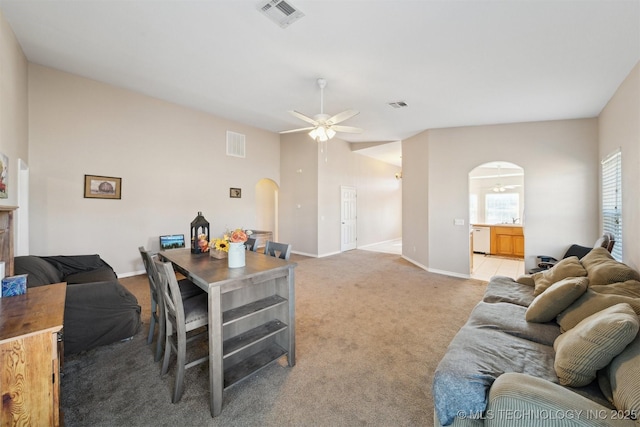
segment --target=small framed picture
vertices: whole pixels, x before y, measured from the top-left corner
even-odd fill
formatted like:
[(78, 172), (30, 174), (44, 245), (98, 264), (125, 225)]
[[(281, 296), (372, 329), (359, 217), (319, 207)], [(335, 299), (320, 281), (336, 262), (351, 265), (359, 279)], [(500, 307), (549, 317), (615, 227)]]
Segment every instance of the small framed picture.
[(233, 198), (241, 198), (241, 189), (239, 188), (230, 188), (230, 197)]
[(84, 188), (84, 197), (87, 198), (114, 199), (121, 199), (121, 178), (90, 175), (85, 175)]

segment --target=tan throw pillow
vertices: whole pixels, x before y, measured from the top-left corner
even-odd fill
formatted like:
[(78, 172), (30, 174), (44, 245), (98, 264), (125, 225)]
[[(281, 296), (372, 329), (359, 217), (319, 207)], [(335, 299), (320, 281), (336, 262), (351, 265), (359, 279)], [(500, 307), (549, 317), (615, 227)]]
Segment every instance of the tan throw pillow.
[(555, 283), (548, 288), (541, 294), (536, 297), (529, 306), (526, 312), (525, 317), (528, 322), (544, 323), (552, 320), (585, 292), (588, 285), (588, 278), (584, 277), (567, 278)]
[(563, 279), (570, 277), (583, 277), (587, 275), (587, 272), (582, 265), (576, 256), (572, 256), (561, 260), (553, 267), (551, 269), (536, 273), (533, 274), (532, 277), (535, 283), (534, 296), (540, 295), (545, 290), (553, 284)]
[(605, 248), (599, 247), (593, 249), (581, 259), (581, 263), (587, 271), (591, 286), (595, 286), (604, 285), (631, 280), (640, 280), (640, 273), (624, 264), (615, 260)]
[(579, 387), (587, 385), (596, 378), (597, 371), (607, 366), (614, 357), (621, 353), (630, 342), (634, 340), (640, 327), (640, 323), (636, 314), (629, 305), (624, 303), (615, 305), (588, 317), (582, 321), (574, 328), (558, 337), (553, 344), (556, 352), (554, 367), (560, 384), (566, 386)]
[(602, 371), (608, 376), (612, 399), (614, 404), (617, 409), (626, 413), (640, 415), (640, 374), (640, 335), (636, 335), (634, 341), (630, 344), (617, 356), (613, 359), (608, 367)]
[(620, 295), (596, 293), (588, 287), (587, 291), (564, 310), (557, 316), (557, 321), (562, 332), (568, 331), (577, 325), (581, 321), (591, 315), (611, 306), (621, 303), (628, 303), (636, 313), (640, 315), (640, 298), (636, 298)]

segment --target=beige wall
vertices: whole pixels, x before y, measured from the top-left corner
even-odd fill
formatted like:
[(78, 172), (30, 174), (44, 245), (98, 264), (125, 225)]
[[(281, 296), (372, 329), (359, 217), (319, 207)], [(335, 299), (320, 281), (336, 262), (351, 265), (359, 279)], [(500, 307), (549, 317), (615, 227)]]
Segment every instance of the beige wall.
[(28, 163), (28, 125), (27, 102), (27, 62), (11, 28), (0, 10), (0, 152), (8, 158), (7, 190), (7, 199), (0, 199), (0, 205), (17, 206), (17, 180), (18, 158)]
[[(144, 269), (137, 249), (141, 244), (151, 250), (158, 250), (158, 235), (180, 233), (190, 236), (189, 224), (200, 210), (207, 219), (215, 236), (227, 229), (238, 227), (255, 228), (259, 209), (256, 205), (256, 185), (263, 177), (280, 182), (280, 154), (279, 135), (94, 81), (33, 64), (29, 64), (29, 108), (31, 187), (31, 253), (37, 255), (99, 253), (120, 275)], [(122, 177), (122, 200), (83, 199), (83, 179), (85, 174)], [(226, 156), (226, 130), (246, 134), (246, 159)], [(229, 187), (242, 188), (242, 199), (229, 199)]]
[(349, 143), (336, 138), (328, 142), (326, 153), (320, 151), (320, 146), (305, 133), (281, 135), (281, 172), (282, 182), (280, 190), (280, 231), (281, 241), (290, 242), (295, 252), (313, 256), (326, 256), (340, 252), (341, 233), (340, 186), (354, 186), (357, 191), (357, 231), (359, 247), (402, 237), (401, 222), (402, 196), (400, 183), (394, 177), (400, 168), (353, 152)]
[[(468, 173), (476, 167), (490, 161), (507, 161), (523, 167), (525, 175), (525, 260), (527, 268), (534, 266), (535, 254), (562, 254), (572, 242), (591, 246), (599, 234), (597, 193), (598, 177), (597, 119), (593, 119), (571, 120), (429, 130), (403, 142), (403, 159), (410, 158), (412, 163), (404, 166), (404, 193), (412, 195), (412, 200), (404, 203), (417, 203), (421, 212), (419, 218), (404, 217), (413, 222), (404, 225), (403, 256), (433, 271), (462, 276), (469, 275), (469, 232)], [(464, 226), (454, 224), (455, 219), (464, 219)], [(405, 232), (412, 229), (410, 239)]]
[(616, 149), (620, 148), (622, 153), (622, 189), (623, 199), (622, 203), (623, 217), (623, 261), (637, 269), (640, 268), (640, 246), (638, 242), (640, 238), (640, 204), (638, 196), (640, 184), (640, 63), (638, 63), (618, 89), (600, 115), (599, 121), (600, 159), (605, 157)]

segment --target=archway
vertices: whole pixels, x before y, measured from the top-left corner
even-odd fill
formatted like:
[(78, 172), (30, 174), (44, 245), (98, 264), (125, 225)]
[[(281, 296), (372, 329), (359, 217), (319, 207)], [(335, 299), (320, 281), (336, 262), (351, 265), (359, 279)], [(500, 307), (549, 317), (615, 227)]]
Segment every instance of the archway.
[(514, 163), (503, 161), (493, 161), (476, 166), (469, 174), (469, 223), (471, 227), (470, 241), (471, 263), (471, 276), (486, 280), (491, 276), (501, 274), (513, 276), (524, 271), (524, 210), (525, 202), (524, 179), (524, 169)]
[(258, 181), (256, 185), (256, 219), (255, 226), (256, 230), (261, 230), (271, 232), (273, 240), (277, 241), (278, 237), (278, 195), (279, 187), (273, 180), (265, 178)]

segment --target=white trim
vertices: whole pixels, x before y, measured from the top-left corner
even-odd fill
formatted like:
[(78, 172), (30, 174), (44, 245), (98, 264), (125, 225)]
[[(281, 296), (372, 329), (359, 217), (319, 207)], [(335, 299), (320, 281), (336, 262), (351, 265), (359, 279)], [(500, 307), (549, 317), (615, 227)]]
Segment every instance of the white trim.
[(468, 275), (453, 272), (435, 269), (430, 268), (423, 265), (411, 259), (404, 255), (402, 255), (402, 258), (422, 269), (426, 271), (431, 273), (444, 275), (458, 278), (467, 279), (471, 279), (471, 276), (467, 274)]
[(117, 278), (124, 278), (131, 277), (143, 274), (147, 275), (146, 274), (146, 270), (138, 270), (140, 271), (136, 271), (127, 273), (117, 274)]

